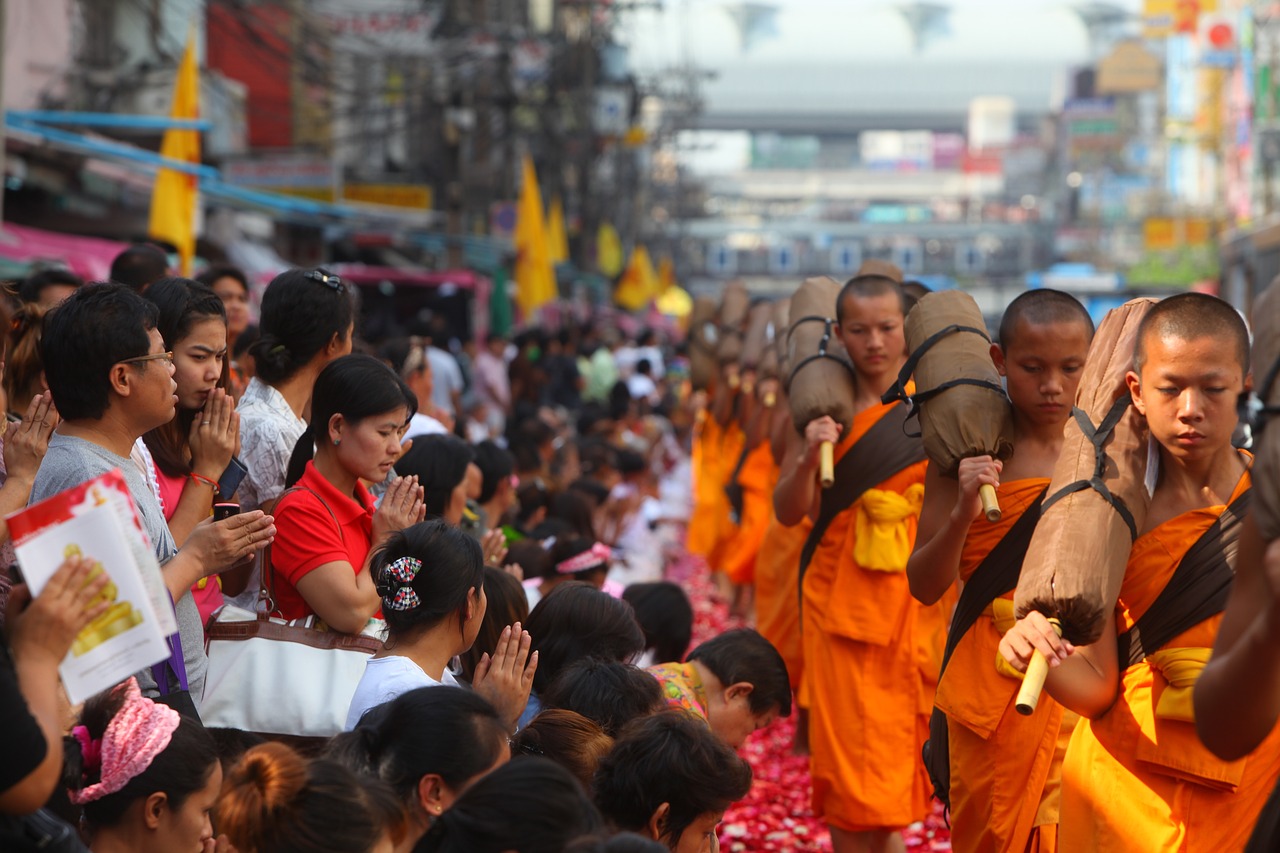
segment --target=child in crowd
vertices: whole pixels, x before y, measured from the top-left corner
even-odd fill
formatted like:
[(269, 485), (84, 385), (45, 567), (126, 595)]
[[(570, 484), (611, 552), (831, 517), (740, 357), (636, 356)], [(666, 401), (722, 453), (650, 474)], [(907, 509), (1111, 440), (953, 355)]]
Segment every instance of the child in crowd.
[(664, 696), (660, 683), (646, 671), (625, 663), (588, 658), (576, 662), (564, 669), (551, 684), (542, 698), (545, 707), (571, 710), (595, 722), (612, 738), (633, 720), (651, 714), (664, 705)]
[(646, 648), (637, 665), (645, 667), (662, 662), (683, 662), (692, 638), (694, 614), (688, 596), (679, 585), (669, 581), (627, 585), (622, 595), (623, 600), (632, 605), (636, 618), (644, 633)]

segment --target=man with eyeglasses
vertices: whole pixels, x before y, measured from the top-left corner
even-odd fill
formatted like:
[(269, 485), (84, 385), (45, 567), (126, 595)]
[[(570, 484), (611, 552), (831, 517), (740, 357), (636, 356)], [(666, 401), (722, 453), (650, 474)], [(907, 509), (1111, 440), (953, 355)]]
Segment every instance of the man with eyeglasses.
[[(33, 503), (117, 468), (123, 472), (175, 604), (182, 654), (180, 662), (175, 655), (165, 672), (167, 683), (161, 689), (150, 671), (137, 674), (140, 686), (151, 696), (180, 691), (183, 668), (188, 689), (197, 704), (202, 694), (207, 663), (203, 646), (203, 626), (189, 589), (201, 578), (218, 573), (265, 546), (275, 534), (271, 518), (258, 511), (220, 521), (204, 520), (195, 528), (180, 550), (175, 546), (158, 501), (141, 469), (129, 457), (137, 439), (175, 417), (177, 401), (173, 362), (156, 327), (157, 307), (124, 285), (102, 284), (80, 289), (47, 316), (40, 351), (48, 384), (63, 419), (49, 443), (49, 448), (34, 481), (31, 497)], [(210, 508), (217, 494), (210, 488)]]

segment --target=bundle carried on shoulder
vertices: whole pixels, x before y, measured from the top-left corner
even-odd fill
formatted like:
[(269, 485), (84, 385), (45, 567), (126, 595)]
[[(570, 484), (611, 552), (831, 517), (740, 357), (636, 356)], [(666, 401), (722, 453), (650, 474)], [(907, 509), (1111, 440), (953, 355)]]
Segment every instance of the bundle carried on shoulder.
[(1261, 406), (1253, 431), (1253, 451), (1254, 457), (1252, 483), (1254, 492), (1253, 515), (1264, 539), (1268, 541), (1280, 538), (1280, 424), (1270, 423), (1280, 412), (1280, 276), (1255, 301), (1253, 311), (1253, 340), (1251, 360), (1255, 375), (1260, 380), (1254, 391)]
[(718, 310), (716, 301), (709, 297), (700, 296), (695, 299), (689, 322), (689, 339), (690, 381), (694, 390), (707, 390), (711, 385), (716, 375), (718, 362), (717, 349), (719, 335), (716, 323)]
[[(836, 308), (841, 286), (827, 276), (806, 279), (791, 298), (789, 314), (790, 324), (787, 340), (789, 371), (785, 382), (793, 421), (798, 432), (802, 433), (810, 422), (824, 416), (831, 417), (847, 434), (855, 416), (855, 375), (853, 366), (837, 335)], [(820, 478), (825, 489), (834, 484), (834, 446), (823, 445)]]
[[(956, 290), (926, 294), (905, 319), (905, 336), (909, 355), (894, 386), (882, 396), (884, 403), (905, 399), (918, 415), (925, 454), (947, 477), (957, 477), (960, 460), (983, 455), (1005, 461), (1014, 452), (1012, 408), (990, 354), (991, 341), (979, 307), (969, 294)], [(984, 512), (989, 521), (999, 521), (1000, 513), (994, 488), (986, 484), (980, 491)], [(907, 384), (914, 374), (916, 391), (908, 396)]]
[(729, 382), (732, 389), (736, 390), (737, 373), (735, 368), (742, 358), (746, 321), (750, 305), (749, 295), (743, 282), (736, 280), (726, 284), (719, 307), (718, 320), (719, 340), (717, 346), (717, 356), (721, 365), (730, 366)]
[[(1148, 484), (1149, 433), (1146, 421), (1133, 406), (1125, 376), (1132, 366), (1141, 321), (1156, 299), (1134, 299), (1109, 312), (1098, 328), (1087, 355), (1071, 418), (1066, 423), (1063, 444), (1015, 592), (1015, 609), (1019, 619), (1034, 610), (1056, 620), (1064, 637), (1077, 646), (1098, 641), (1109, 609), (1115, 605), (1133, 542), (1144, 525), (1151, 495)], [(1019, 712), (1031, 713), (1047, 670), (1041, 657), (1030, 665), (1017, 702)]]
[[(741, 372), (757, 372), (765, 352), (768, 347), (772, 313), (771, 302), (759, 301), (750, 307), (746, 323), (746, 329), (740, 361)], [(752, 394), (755, 387), (748, 387), (744, 384), (744, 393)]]

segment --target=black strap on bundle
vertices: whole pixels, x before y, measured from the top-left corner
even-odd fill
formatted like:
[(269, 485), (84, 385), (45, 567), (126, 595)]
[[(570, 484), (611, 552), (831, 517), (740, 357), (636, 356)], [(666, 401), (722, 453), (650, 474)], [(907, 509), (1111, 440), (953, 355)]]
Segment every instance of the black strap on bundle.
[[(1047, 486), (991, 550), (965, 583), (950, 625), (939, 674), (940, 680), (955, 649), (983, 612), (998, 598), (1014, 589), (1019, 578), (1024, 557), (1041, 514), (1042, 502), (1047, 492)], [(950, 810), (949, 792), (950, 777), (949, 756), (949, 738), (946, 715), (934, 707), (929, 722), (929, 738), (924, 745), (922, 757), (934, 789), (934, 796)]]
[(752, 448), (744, 447), (740, 455), (731, 477), (724, 487), (724, 491), (730, 503), (730, 517), (735, 525), (740, 525), (744, 510), (744, 490), (739, 481), (740, 476)]
[(819, 343), (818, 349), (816, 353), (805, 358), (793, 366), (783, 388), (789, 391), (796, 376), (802, 368), (811, 363), (825, 358), (832, 359), (847, 369), (851, 376), (856, 382), (856, 373), (851, 363), (846, 360), (828, 352), (828, 347), (837, 323), (836, 319), (812, 315), (799, 318), (791, 323), (787, 333), (789, 343), (790, 336), (799, 325), (808, 322), (818, 322), (823, 324), (825, 328), (824, 334)]
[(1068, 495), (1088, 489), (1096, 491), (1113, 507), (1125, 522), (1133, 540), (1137, 539), (1137, 528), (1132, 514), (1123, 501), (1114, 496), (1104, 481), (1108, 460), (1104, 446), (1112, 436), (1116, 426), (1132, 404), (1131, 398), (1127, 393), (1117, 398), (1103, 420), (1096, 427), (1090, 420), (1088, 414), (1078, 407), (1073, 407), (1072, 414), (1086, 439), (1093, 445), (1095, 457), (1094, 471), (1090, 479), (1077, 481), (1067, 485), (1045, 500), (1041, 512), (1046, 511), (1055, 503)]
[(798, 576), (801, 593), (805, 574), (814, 553), (834, 518), (855, 503), (866, 492), (898, 473), (926, 458), (922, 443), (904, 434), (903, 425), (907, 411), (906, 405), (898, 404), (886, 413), (862, 435), (837, 463), (834, 470), (835, 484), (823, 493), (818, 517), (802, 549)]
[(1235, 564), (1239, 537), (1245, 515), (1252, 498), (1251, 488), (1236, 498), (1186, 552), (1164, 588), (1144, 614), (1136, 620), (1135, 625), (1116, 639), (1121, 671), (1142, 661), (1150, 654), (1162, 648), (1178, 636), (1209, 618), (1224, 611), (1235, 576)]
[[(988, 389), (1004, 397), (1006, 392), (1002, 385), (987, 380), (963, 377), (944, 382), (931, 389), (919, 390), (909, 395), (906, 390), (920, 360), (933, 346), (954, 333), (974, 333), (990, 344), (990, 338), (983, 328), (952, 324), (941, 329), (924, 340), (910, 355), (905, 362), (896, 381), (882, 396), (882, 402), (887, 404), (899, 400), (909, 403), (910, 409), (907, 420), (918, 417), (920, 404), (951, 388), (964, 385), (974, 386)], [(907, 433), (912, 437), (920, 437), (918, 433)]]

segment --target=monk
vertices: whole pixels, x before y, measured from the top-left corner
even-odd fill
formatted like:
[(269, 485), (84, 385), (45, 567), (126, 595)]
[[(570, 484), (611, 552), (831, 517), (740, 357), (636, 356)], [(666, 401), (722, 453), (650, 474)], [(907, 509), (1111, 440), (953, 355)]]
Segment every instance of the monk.
[(744, 378), (744, 387), (751, 387), (751, 394), (743, 393), (744, 404), (740, 416), (744, 424), (744, 444), (735, 470), (731, 475), (728, 489), (737, 496), (735, 510), (738, 514), (738, 534), (724, 552), (723, 570), (731, 586), (731, 614), (742, 617), (754, 612), (754, 585), (757, 561), (761, 545), (772, 514), (772, 493), (778, 474), (778, 467), (770, 451), (769, 429), (776, 407), (777, 380), (771, 377), (755, 383), (754, 376), (749, 386)]
[[(1249, 456), (1232, 446), (1237, 397), (1249, 385), (1249, 339), (1242, 319), (1226, 302), (1190, 292), (1169, 298), (1152, 307), (1140, 326), (1133, 368), (1126, 376), (1135, 408), (1146, 420), (1159, 452), (1159, 469), (1146, 520), (1131, 550), (1117, 601), (1097, 644), (1078, 648), (1059, 638), (1042, 614), (1032, 612), (1001, 639), (1000, 654), (1021, 671), (1036, 648), (1049, 658), (1048, 693), (1083, 718), (1075, 729), (1064, 760), (1059, 845), (1062, 850), (1172, 850), (1211, 853), (1242, 849), (1280, 770), (1280, 736), (1273, 730), (1247, 758), (1230, 762), (1212, 755), (1198, 740), (1190, 694), (1223, 622), (1221, 612), (1205, 617), (1206, 584), (1230, 586), (1233, 551), (1223, 544), (1228, 530), (1237, 531), (1249, 484)], [(1181, 579), (1193, 578), (1201, 588), (1156, 602), (1184, 561)], [(1181, 632), (1166, 641), (1157, 626), (1165, 619), (1164, 633)]]
[[(918, 756), (926, 731), (917, 712), (925, 692), (917, 655), (917, 619), (921, 607), (911, 598), (905, 571), (922, 494), (925, 460), (920, 441), (904, 436), (902, 404), (883, 405), (879, 398), (894, 382), (905, 360), (903, 296), (896, 281), (872, 274), (851, 279), (841, 291), (836, 312), (840, 339), (852, 359), (856, 374), (855, 419), (846, 435), (829, 416), (816, 419), (805, 426), (803, 441), (792, 441), (773, 500), (778, 522), (796, 526), (809, 516), (817, 521), (805, 550), (812, 550), (806, 565), (802, 555), (802, 628), (805, 674), (801, 694), (808, 699), (813, 807), (830, 827), (835, 853), (905, 850), (899, 830), (923, 818), (928, 808), (927, 780)], [(837, 484), (825, 492), (817, 482), (823, 442), (835, 442)], [(846, 506), (834, 505), (843, 485), (883, 470), (887, 472)]]
[[(983, 455), (961, 461), (957, 480), (932, 467), (926, 472), (924, 500), (915, 547), (907, 568), (912, 594), (924, 604), (933, 604), (959, 580), (967, 583), (1027, 509), (1036, 512), (1055, 465), (1093, 333), (1093, 323), (1082, 305), (1070, 295), (1042, 288), (1022, 293), (1007, 306), (991, 355), (999, 374), (1004, 377), (1014, 416), (1014, 454), (1005, 464)], [(951, 847), (958, 853), (1011, 853), (1052, 850), (1056, 839), (1056, 798), (1045, 796), (1062, 721), (1062, 706), (1046, 698), (1031, 718), (1019, 716), (1013, 706), (1016, 673), (996, 671), (1001, 627), (1012, 623), (1015, 577), (956, 643), (937, 693), (936, 705), (947, 717), (950, 766)], [(988, 523), (982, 515), (978, 490), (983, 483), (996, 487), (1003, 516), (998, 523)], [(1033, 528), (1023, 527), (1019, 563)]]

